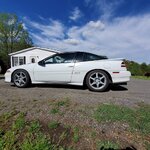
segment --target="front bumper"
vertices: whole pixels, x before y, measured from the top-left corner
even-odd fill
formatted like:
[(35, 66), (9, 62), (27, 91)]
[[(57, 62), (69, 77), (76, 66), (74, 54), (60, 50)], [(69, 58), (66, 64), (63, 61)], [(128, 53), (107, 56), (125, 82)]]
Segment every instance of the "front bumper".
[(11, 72), (6, 72), (4, 76), (5, 76), (5, 82), (11, 82)]

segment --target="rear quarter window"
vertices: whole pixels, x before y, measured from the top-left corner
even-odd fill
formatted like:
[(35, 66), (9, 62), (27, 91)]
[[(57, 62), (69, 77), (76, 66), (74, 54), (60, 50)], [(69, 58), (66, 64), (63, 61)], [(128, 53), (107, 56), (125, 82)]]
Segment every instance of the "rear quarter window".
[(107, 59), (107, 57), (105, 56), (99, 56), (94, 54), (86, 53), (85, 52), (83, 59), (83, 61), (91, 61), (98, 60)]

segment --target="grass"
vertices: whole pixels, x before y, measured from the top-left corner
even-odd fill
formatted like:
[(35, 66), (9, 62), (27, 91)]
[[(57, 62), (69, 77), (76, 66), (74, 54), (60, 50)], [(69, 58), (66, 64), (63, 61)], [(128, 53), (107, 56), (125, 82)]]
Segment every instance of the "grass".
[(48, 126), (50, 129), (56, 129), (60, 124), (60, 123), (56, 121), (53, 121), (49, 123)]
[(51, 114), (55, 114), (59, 113), (59, 108), (57, 107), (53, 108), (52, 108), (50, 112)]
[(57, 113), (62, 114), (64, 113), (60, 112), (60, 109), (63, 107), (68, 107), (70, 103), (70, 100), (68, 98), (64, 98), (66, 99), (60, 101), (54, 102), (50, 104), (52, 107), (52, 109), (50, 111), (51, 114), (59, 114)]
[[(6, 122), (2, 122), (0, 125), (0, 150), (18, 150), (16, 149), (23, 150), (63, 150), (67, 149), (66, 145), (64, 148), (63, 143), (63, 141), (73, 138), (69, 136), (66, 128), (65, 130), (65, 127), (62, 128), (60, 133), (54, 133), (53, 129), (55, 129), (59, 127), (59, 123), (54, 121), (50, 123), (47, 127), (49, 127), (49, 131), (48, 128), (43, 128), (39, 121), (26, 121), (25, 116), (25, 114), (21, 113), (10, 116), (9, 114), (9, 117)], [(4, 116), (0, 116), (0, 118), (4, 118), (4, 120), (6, 120), (5, 115)]]
[(41, 127), (39, 122), (38, 121), (34, 121), (30, 123), (32, 124), (29, 126), (29, 132), (32, 132), (39, 131)]
[(23, 113), (20, 113), (18, 117), (14, 123), (13, 124), (13, 129), (19, 130), (24, 128), (25, 124), (25, 117)]
[(74, 127), (73, 130), (73, 140), (76, 144), (79, 140), (79, 128), (78, 127)]
[(107, 149), (112, 150), (119, 149), (120, 146), (116, 143), (111, 141), (99, 141), (97, 144), (98, 149), (103, 150), (109, 150)]
[(50, 143), (49, 142), (47, 138), (43, 135), (40, 133), (36, 135), (34, 139), (33, 138), (32, 136), (34, 135), (28, 135), (28, 137), (24, 140), (20, 146), (20, 149), (23, 150), (46, 150), (53, 149), (53, 145)]
[(146, 150), (150, 150), (150, 143), (146, 142), (145, 141), (146, 149)]
[(142, 76), (133, 76), (131, 77), (137, 79), (150, 80), (150, 77)]
[(111, 122), (109, 123), (116, 122), (120, 122), (129, 124), (130, 128), (133, 130), (137, 130), (141, 133), (147, 135), (149, 135), (150, 133), (150, 106), (142, 105), (140, 105), (140, 107), (136, 109), (131, 109), (127, 107), (114, 105), (112, 104), (103, 104), (99, 106), (98, 107), (94, 113), (94, 118), (99, 122)]

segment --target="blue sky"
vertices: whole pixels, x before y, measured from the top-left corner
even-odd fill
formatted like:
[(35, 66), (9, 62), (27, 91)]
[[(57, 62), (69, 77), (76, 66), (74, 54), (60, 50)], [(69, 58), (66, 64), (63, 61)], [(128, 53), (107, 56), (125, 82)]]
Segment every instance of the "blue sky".
[(23, 23), (24, 27), (28, 30), (36, 46), (52, 48), (59, 49), (63, 51), (71, 51), (77, 50), (88, 51), (99, 54), (114, 58), (119, 57), (140, 62), (145, 62), (150, 63), (150, 0), (20, 0), (0, 0), (0, 12), (6, 12), (13, 13), (17, 14), (19, 18)]

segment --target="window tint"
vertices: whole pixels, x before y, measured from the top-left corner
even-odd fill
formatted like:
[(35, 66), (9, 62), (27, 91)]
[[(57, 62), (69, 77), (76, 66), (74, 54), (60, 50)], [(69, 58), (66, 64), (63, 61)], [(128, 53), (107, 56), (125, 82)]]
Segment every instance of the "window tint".
[(96, 60), (107, 59), (107, 57), (105, 56), (99, 56), (94, 54), (88, 53), (84, 53), (84, 56), (83, 61), (92, 61)]
[(83, 60), (83, 53), (81, 52), (77, 52), (76, 55), (76, 62), (82, 62)]
[(69, 63), (73, 62), (75, 54), (73, 53), (66, 53), (64, 54), (57, 54), (53, 56), (46, 59), (45, 58), (45, 63), (48, 64), (53, 64), (56, 63), (54, 64), (59, 63)]

